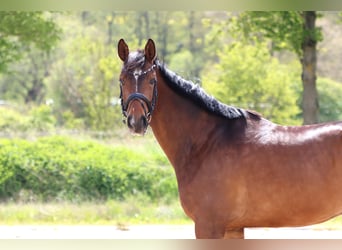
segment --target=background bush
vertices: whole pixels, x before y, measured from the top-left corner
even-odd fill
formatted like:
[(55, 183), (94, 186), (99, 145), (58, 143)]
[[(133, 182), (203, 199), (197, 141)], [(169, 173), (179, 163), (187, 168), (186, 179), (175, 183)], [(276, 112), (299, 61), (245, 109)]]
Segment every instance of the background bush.
[(295, 62), (284, 64), (280, 63), (278, 59), (271, 56), (266, 43), (262, 43), (254, 45), (245, 45), (239, 42), (224, 46), (222, 51), (217, 53), (220, 60), (217, 64), (210, 65), (205, 75), (203, 75), (203, 87), (221, 101), (230, 105), (258, 111), (258, 112), (271, 121), (284, 125), (300, 125), (301, 121), (298, 117), (300, 110), (298, 104), (300, 84), (300, 65)]
[(317, 87), (319, 95), (320, 100), (319, 105), (319, 116), (320, 122), (335, 121), (342, 120), (342, 103), (341, 99), (342, 93), (342, 84), (327, 78), (317, 78)]
[(93, 200), (106, 200), (111, 199), (122, 200), (133, 195), (143, 195), (148, 197), (153, 201), (161, 200), (166, 201), (177, 198), (177, 187), (174, 172), (163, 154), (149, 148), (149, 151), (135, 150), (127, 146), (111, 146), (88, 140), (78, 140), (65, 137), (53, 136), (31, 141), (20, 139), (0, 139), (0, 199), (4, 200), (25, 201), (54, 201), (63, 200), (79, 202)]

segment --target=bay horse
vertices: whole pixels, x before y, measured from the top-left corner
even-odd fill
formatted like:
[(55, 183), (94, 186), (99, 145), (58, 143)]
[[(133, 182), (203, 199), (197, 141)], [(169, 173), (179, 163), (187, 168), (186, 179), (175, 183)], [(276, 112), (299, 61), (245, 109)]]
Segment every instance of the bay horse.
[(181, 204), (186, 214), (194, 221), (196, 238), (244, 238), (244, 228), (257, 227), (285, 227), (302, 226), (319, 223), (338, 215), (342, 212), (342, 122), (335, 122), (303, 126), (281, 126), (273, 123), (255, 112), (225, 105), (206, 93), (202, 88), (184, 79), (169, 69), (157, 59), (155, 44), (150, 38), (147, 42), (144, 49), (130, 52), (126, 43), (122, 38), (118, 43), (118, 56), (124, 62), (120, 77), (120, 81), (122, 112), (132, 133), (143, 135), (150, 124), (154, 135), (175, 170)]

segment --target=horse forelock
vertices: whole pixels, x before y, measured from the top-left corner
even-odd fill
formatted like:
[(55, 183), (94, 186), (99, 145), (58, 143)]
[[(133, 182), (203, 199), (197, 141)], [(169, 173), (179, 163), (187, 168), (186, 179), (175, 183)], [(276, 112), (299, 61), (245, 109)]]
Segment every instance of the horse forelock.
[(144, 66), (145, 62), (145, 56), (143, 51), (142, 50), (139, 50), (129, 53), (129, 55), (126, 62), (124, 64), (124, 70), (129, 71), (133, 71), (136, 69), (140, 69)]

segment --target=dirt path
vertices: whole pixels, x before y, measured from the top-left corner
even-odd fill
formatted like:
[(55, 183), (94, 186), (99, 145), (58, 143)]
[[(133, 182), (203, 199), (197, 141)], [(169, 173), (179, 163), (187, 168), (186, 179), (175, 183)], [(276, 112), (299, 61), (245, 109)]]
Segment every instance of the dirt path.
[[(193, 239), (195, 238), (193, 225), (147, 225), (131, 226), (126, 229), (128, 230), (120, 230), (114, 226), (34, 226), (29, 225), (27, 226), (0, 226), (0, 239)], [(280, 229), (270, 228), (246, 229), (245, 234), (246, 238), (251, 239), (342, 239), (342, 231), (338, 230), (320, 230), (310, 227), (303, 227), (301, 228), (278, 228)]]

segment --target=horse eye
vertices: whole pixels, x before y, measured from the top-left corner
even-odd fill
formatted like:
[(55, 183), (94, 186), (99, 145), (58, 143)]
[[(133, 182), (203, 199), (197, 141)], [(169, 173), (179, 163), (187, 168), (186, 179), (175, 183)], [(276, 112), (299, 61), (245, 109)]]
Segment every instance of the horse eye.
[(124, 80), (120, 79), (119, 78), (120, 85), (124, 85)]
[(150, 85), (151, 84), (153, 85), (157, 83), (157, 80), (154, 78), (153, 77), (150, 81)]

